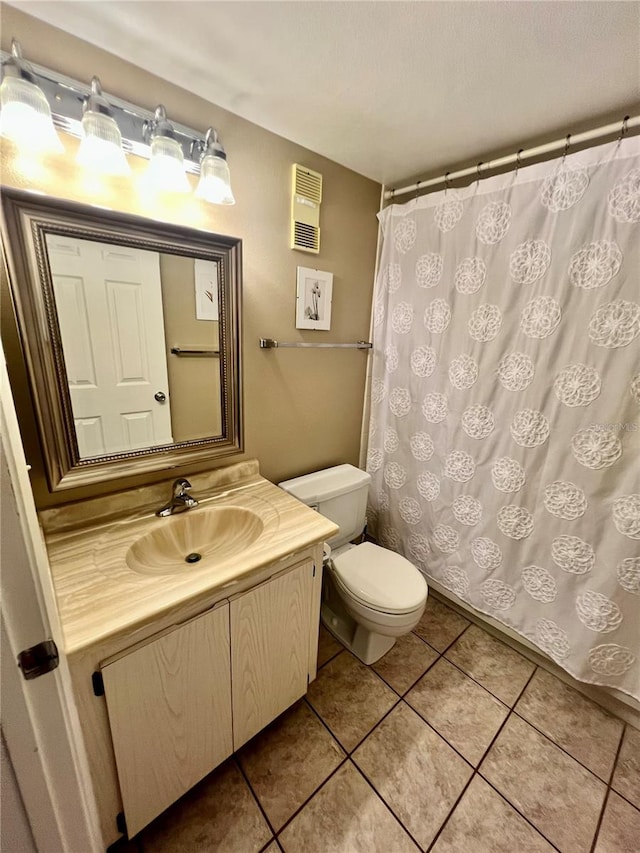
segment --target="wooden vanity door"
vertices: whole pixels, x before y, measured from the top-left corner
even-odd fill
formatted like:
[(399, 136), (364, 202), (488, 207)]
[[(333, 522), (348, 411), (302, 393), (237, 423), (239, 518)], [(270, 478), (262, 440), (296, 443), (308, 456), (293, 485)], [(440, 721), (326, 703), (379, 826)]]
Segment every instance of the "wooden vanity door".
[(145, 644), (102, 668), (110, 724), (129, 838), (134, 835), (233, 752), (231, 712), (229, 606), (227, 602)]
[(306, 693), (309, 675), (309, 646), (315, 582), (313, 562), (309, 560), (283, 574), (231, 599), (230, 608), (232, 663), (232, 689), (234, 748), (236, 750), (298, 699)]

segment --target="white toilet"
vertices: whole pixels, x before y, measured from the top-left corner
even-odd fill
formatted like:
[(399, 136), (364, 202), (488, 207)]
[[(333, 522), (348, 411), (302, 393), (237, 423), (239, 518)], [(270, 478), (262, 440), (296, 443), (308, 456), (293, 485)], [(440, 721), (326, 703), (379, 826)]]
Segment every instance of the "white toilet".
[(371, 476), (347, 463), (279, 483), (280, 487), (340, 526), (340, 532), (327, 542), (321, 614), (322, 621), (329, 631), (366, 664), (372, 664), (392, 648), (397, 638), (410, 632), (420, 620), (424, 610), (428, 593), (427, 583), (416, 567), (402, 556), (369, 542), (357, 545), (349, 544), (363, 533), (366, 521), (367, 495)]

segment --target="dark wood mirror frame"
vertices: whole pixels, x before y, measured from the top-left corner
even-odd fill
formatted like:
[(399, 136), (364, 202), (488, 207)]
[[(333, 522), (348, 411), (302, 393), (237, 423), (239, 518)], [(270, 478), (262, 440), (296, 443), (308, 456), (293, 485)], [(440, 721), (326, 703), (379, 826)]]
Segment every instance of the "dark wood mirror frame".
[[(35, 410), (49, 489), (55, 492), (173, 467), (216, 459), (243, 452), (241, 357), (241, 239), (233, 238), (2, 187), (3, 226), (2, 237), (14, 310)], [(221, 435), (181, 442), (90, 459), (81, 459), (79, 455), (51, 276), (46, 249), (46, 234), (57, 234), (218, 262), (220, 272), (219, 303), (219, 331), (221, 394)]]

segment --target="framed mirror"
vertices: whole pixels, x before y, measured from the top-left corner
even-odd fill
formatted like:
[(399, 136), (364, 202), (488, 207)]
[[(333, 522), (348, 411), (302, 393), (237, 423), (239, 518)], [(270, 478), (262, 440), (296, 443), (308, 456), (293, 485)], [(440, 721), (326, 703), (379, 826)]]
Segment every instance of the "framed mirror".
[(2, 190), (3, 232), (15, 316), (26, 363), (50, 490), (55, 491), (242, 452), (241, 369), (240, 358), (241, 240), (14, 190)]

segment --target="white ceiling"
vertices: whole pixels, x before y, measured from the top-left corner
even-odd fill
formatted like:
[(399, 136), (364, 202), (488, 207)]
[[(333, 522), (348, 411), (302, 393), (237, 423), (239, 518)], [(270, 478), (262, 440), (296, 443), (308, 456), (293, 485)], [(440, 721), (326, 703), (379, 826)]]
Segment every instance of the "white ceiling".
[(330, 2), (326, 0), (286, 2), (170, 2), (109, 0), (77, 2), (26, 0), (10, 4), (80, 37), (245, 118), (378, 181), (390, 184), (520, 147), (623, 116), (640, 101), (640, 3), (557, 0), (553, 2), (487, 2), (480, 0), (445, 2)]

